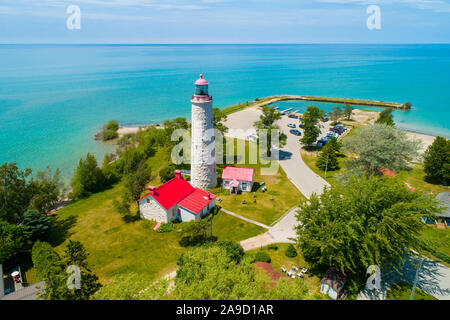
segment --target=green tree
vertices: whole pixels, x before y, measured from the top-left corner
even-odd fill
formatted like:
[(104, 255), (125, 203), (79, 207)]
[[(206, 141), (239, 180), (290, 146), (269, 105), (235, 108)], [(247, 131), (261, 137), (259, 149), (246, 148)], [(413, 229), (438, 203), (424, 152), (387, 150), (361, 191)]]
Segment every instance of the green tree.
[(327, 171), (339, 170), (339, 163), (338, 158), (341, 146), (341, 143), (337, 141), (337, 139), (333, 137), (322, 149), (320, 153), (316, 162), (317, 167), (323, 170), (327, 169)]
[(110, 120), (109, 122), (104, 125), (104, 129), (108, 130), (117, 131), (119, 129), (119, 125), (117, 121), (113, 120)]
[(92, 272), (89, 265), (87, 261), (88, 255), (89, 255), (84, 247), (81, 242), (77, 241), (72, 241), (70, 239), (64, 252), (64, 263), (66, 267), (73, 265), (78, 266), (81, 272), (81, 288), (77, 289), (69, 290), (68, 293), (67, 299), (72, 300), (88, 300), (90, 296), (94, 294), (101, 286), (98, 281), (98, 277)]
[(450, 140), (440, 137), (439, 135), (427, 149), (424, 155), (424, 170), (426, 174), (426, 179), (433, 182), (439, 182), (446, 185), (450, 182)]
[(227, 119), (227, 115), (220, 109), (216, 107), (214, 107), (213, 110), (213, 120), (214, 128), (222, 132), (222, 133), (226, 133), (228, 130), (228, 128), (223, 124)]
[(175, 287), (172, 294), (174, 299), (211, 300), (232, 300), (277, 299), (281, 300), (286, 299), (304, 299), (308, 297), (309, 292), (308, 288), (300, 279), (290, 282), (286, 279), (281, 279), (274, 288), (266, 273), (261, 270), (256, 271), (252, 262), (253, 260), (251, 256), (245, 256), (238, 265), (231, 256), (228, 255), (226, 250), (220, 247), (216, 246), (207, 247), (201, 246), (184, 253), (178, 268), (175, 280)]
[(150, 179), (151, 174), (150, 169), (145, 162), (141, 162), (138, 166), (136, 172), (130, 174), (125, 177), (125, 186), (128, 190), (131, 196), (132, 201), (136, 201), (140, 198), (141, 194), (145, 189), (146, 185)]
[(350, 178), (347, 184), (336, 184), (325, 190), (320, 197), (313, 195), (308, 202), (301, 204), (296, 218), (300, 223), (297, 227), (297, 241), (304, 258), (314, 267), (325, 269), (331, 266), (335, 266), (346, 275), (357, 274), (364, 275), (369, 265), (377, 265), (381, 267), (386, 263), (398, 266), (405, 254), (409, 254), (411, 248), (422, 253), (427, 247), (420, 237), (423, 226), (422, 217), (432, 218), (435, 212), (439, 211), (436, 198), (409, 191), (402, 181), (395, 179), (371, 176), (367, 178)]
[(255, 255), (254, 259), (256, 263), (257, 262), (263, 262), (270, 263), (271, 261), (270, 255), (268, 254), (264, 251), (258, 251)]
[(0, 220), (2, 219), (14, 224), (21, 221), (23, 214), (28, 208), (32, 195), (29, 191), (28, 178), (32, 173), (31, 169), (20, 170), (17, 166), (15, 162), (10, 163), (4, 163), (0, 168)]
[(347, 104), (346, 104), (344, 108), (343, 115), (348, 119), (346, 120), (351, 120), (351, 116), (352, 116), (354, 108), (351, 105)]
[(301, 123), (303, 124), (303, 128), (304, 132), (303, 136), (300, 140), (304, 147), (310, 147), (314, 144), (318, 137), (321, 131), (319, 127), (319, 120), (324, 116), (324, 112), (315, 106), (308, 106), (306, 110), (301, 119)]
[(118, 132), (116, 131), (111, 130), (107, 129), (109, 130), (103, 130), (102, 133), (102, 137), (103, 141), (105, 141), (112, 140), (118, 138)]
[(330, 119), (331, 119), (333, 123), (340, 119), (343, 114), (343, 113), (340, 107), (338, 106), (334, 107), (333, 107), (331, 112), (329, 112)]
[(88, 153), (85, 160), (80, 159), (79, 164), (73, 177), (71, 183), (72, 188), (72, 192), (71, 197), (75, 199), (82, 198), (99, 191), (103, 188), (105, 184), (105, 179), (102, 170), (97, 166), (97, 162), (94, 156)]
[[(258, 134), (260, 138), (267, 135), (267, 155), (271, 157), (271, 151), (273, 148), (282, 147), (286, 144), (287, 138), (285, 134), (281, 132), (278, 126), (274, 125), (275, 121), (281, 119), (281, 113), (273, 107), (268, 106), (264, 106), (262, 110), (262, 115), (260, 115), (260, 120), (256, 121), (253, 125), (257, 128)], [(273, 145), (272, 136), (273, 131), (278, 132), (279, 136), (278, 142)]]
[(25, 239), (32, 243), (33, 243), (37, 240), (45, 240), (49, 233), (51, 228), (51, 222), (49, 218), (43, 214), (35, 210), (29, 210), (25, 212), (23, 220), (21, 226), (22, 233)]
[(31, 180), (29, 184), (32, 195), (30, 207), (36, 210), (41, 213), (44, 213), (52, 209), (58, 202), (64, 194), (65, 191), (63, 182), (62, 182), (59, 169), (56, 169), (54, 174), (51, 169), (48, 165), (44, 171), (39, 171), (36, 173), (36, 177)]
[(181, 225), (181, 229), (179, 233), (180, 241), (180, 245), (185, 246), (191, 246), (205, 243), (208, 238), (210, 229), (210, 225), (207, 220), (201, 219), (199, 220), (195, 220), (184, 223)]
[(394, 127), (395, 125), (392, 113), (393, 109), (392, 107), (384, 109), (381, 113), (380, 113), (378, 118), (375, 122), (375, 123), (380, 124), (386, 124), (386, 125)]
[(381, 175), (380, 169), (401, 170), (405, 168), (409, 162), (418, 156), (421, 142), (418, 140), (410, 140), (407, 136), (405, 132), (396, 129), (386, 124), (375, 124), (365, 126), (355, 130), (353, 137), (344, 140), (343, 147), (343, 151), (355, 154), (358, 157), (346, 162), (353, 171), (362, 170), (369, 174)]
[(175, 173), (174, 172), (176, 168), (176, 166), (172, 164), (170, 164), (160, 170), (159, 175), (161, 182), (164, 183), (174, 178), (175, 177)]
[(16, 254), (22, 249), (24, 243), (20, 227), (16, 226), (5, 221), (0, 220), (0, 263), (2, 263), (13, 257)]

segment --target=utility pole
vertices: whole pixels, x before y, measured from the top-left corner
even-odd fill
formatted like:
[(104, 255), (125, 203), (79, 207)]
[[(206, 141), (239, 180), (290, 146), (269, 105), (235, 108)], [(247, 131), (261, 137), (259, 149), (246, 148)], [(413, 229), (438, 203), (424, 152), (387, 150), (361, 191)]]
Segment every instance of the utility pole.
[(421, 258), (421, 259), (419, 263), (418, 268), (417, 267), (416, 272), (413, 286), (411, 294), (410, 300), (413, 300), (415, 290), (417, 283), (418, 275), (420, 270), (422, 266), (422, 264), (424, 260), (424, 258)]
[(325, 174), (325, 179), (327, 175), (327, 171), (328, 159), (328, 155), (327, 153), (326, 163)]

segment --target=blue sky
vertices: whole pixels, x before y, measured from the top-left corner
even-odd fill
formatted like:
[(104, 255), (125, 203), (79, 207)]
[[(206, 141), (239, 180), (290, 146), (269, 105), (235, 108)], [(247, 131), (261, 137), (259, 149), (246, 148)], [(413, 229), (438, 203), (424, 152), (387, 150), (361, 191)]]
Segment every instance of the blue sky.
[[(0, 0), (0, 43), (450, 43), (450, 0), (244, 0), (68, 0)], [(81, 30), (70, 30), (65, 26), (68, 15), (65, 11), (69, 5), (78, 5), (81, 10)], [(381, 8), (381, 30), (369, 30), (366, 26), (367, 15), (366, 8), (374, 4)]]

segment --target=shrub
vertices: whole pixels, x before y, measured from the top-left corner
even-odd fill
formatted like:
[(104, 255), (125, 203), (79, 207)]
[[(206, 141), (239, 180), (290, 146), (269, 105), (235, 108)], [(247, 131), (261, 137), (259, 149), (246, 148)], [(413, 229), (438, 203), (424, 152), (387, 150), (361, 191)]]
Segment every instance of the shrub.
[(164, 183), (174, 178), (175, 176), (174, 172), (175, 170), (175, 166), (172, 164), (161, 169), (159, 173), (160, 179), (162, 183)]
[(113, 120), (110, 120), (109, 122), (104, 125), (104, 129), (106, 130), (117, 131), (119, 129), (119, 125), (117, 121)]
[(169, 232), (173, 231), (174, 227), (174, 226), (173, 222), (169, 222), (167, 223), (163, 223), (156, 231), (156, 232), (161, 233)]
[(268, 247), (269, 250), (278, 250), (278, 246), (275, 244), (270, 244)]
[(297, 252), (295, 248), (292, 244), (288, 244), (290, 245), (287, 247), (285, 251), (285, 255), (288, 257), (293, 258), (297, 256)]
[(103, 141), (106, 141), (114, 139), (118, 137), (118, 135), (117, 131), (112, 130), (108, 129), (102, 132), (102, 137)]
[(235, 261), (239, 263), (244, 255), (244, 250), (240, 244), (239, 243), (228, 240), (222, 240), (224, 241), (219, 241), (214, 244), (226, 250), (227, 254)]
[(254, 261), (257, 262), (264, 262), (269, 263), (271, 262), (271, 258), (270, 258), (269, 254), (264, 251), (259, 251), (255, 254)]

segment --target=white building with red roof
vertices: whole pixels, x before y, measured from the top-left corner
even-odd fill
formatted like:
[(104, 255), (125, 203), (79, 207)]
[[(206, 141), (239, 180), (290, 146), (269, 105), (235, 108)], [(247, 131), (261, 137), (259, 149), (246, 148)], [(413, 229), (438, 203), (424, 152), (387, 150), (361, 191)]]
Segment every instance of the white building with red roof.
[(238, 191), (251, 192), (253, 186), (254, 180), (254, 168), (235, 167), (231, 166), (227, 166), (223, 169), (222, 176), (222, 188), (225, 189), (230, 190), (231, 193), (237, 193)]
[(147, 219), (159, 222), (169, 222), (177, 219), (181, 221), (189, 221), (199, 219), (208, 213), (215, 205), (215, 195), (199, 188), (195, 188), (181, 176), (181, 171), (175, 169), (175, 177), (158, 187), (148, 187), (149, 193), (142, 197), (138, 201), (139, 209), (141, 217)]

